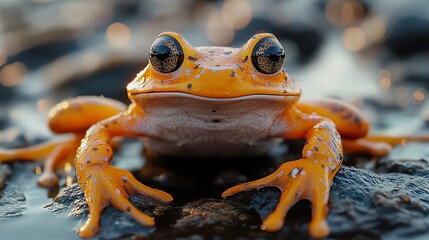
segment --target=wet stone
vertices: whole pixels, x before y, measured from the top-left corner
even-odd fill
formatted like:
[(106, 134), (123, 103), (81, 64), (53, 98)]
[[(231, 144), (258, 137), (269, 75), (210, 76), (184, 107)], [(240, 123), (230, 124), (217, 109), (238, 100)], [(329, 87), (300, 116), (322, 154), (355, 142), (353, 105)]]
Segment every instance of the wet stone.
[[(31, 181), (33, 179), (31, 170), (34, 165), (32, 164), (16, 163), (12, 165), (6, 164), (0, 164), (0, 219), (4, 219), (16, 217), (23, 215), (25, 208), (26, 201), (25, 192), (22, 187), (22, 183), (27, 180)], [(13, 174), (16, 172), (22, 173), (18, 175)]]
[[(98, 238), (111, 239), (130, 234), (138, 236), (145, 236), (151, 234), (154, 230), (154, 228), (146, 227), (142, 226), (128, 215), (109, 205), (103, 212), (100, 222), (100, 232)], [(89, 211), (85, 201), (83, 193), (77, 182), (61, 191), (54, 200), (53, 204), (49, 206), (49, 209), (54, 212), (60, 213), (66, 211), (68, 211), (72, 217), (80, 219), (82, 224), (87, 219)], [(131, 195), (129, 199), (132, 204), (142, 212), (151, 216), (157, 217), (163, 214), (171, 208), (170, 206), (143, 196)]]
[[(270, 233), (260, 230), (260, 224), (276, 206), (279, 200), (280, 193), (278, 189), (269, 187), (260, 190), (240, 193), (224, 199), (220, 198), (203, 198), (180, 205), (175, 203), (167, 204), (161, 203), (142, 196), (131, 196), (130, 200), (140, 210), (155, 217), (157, 228), (149, 228), (141, 226), (127, 215), (110, 206), (106, 208), (101, 219), (100, 238), (110, 239), (132, 233), (138, 236), (145, 236), (151, 239), (172, 239), (176, 238), (191, 239), (214, 237), (221, 239), (236, 236), (255, 238), (286, 237), (308, 237), (307, 228), (311, 215), (311, 204), (307, 201), (301, 201), (292, 208), (286, 218), (285, 227), (278, 232)], [(429, 233), (429, 204), (429, 175), (418, 174), (414, 175), (399, 173), (378, 174), (365, 170), (343, 166), (336, 176), (332, 187), (330, 201), (330, 212), (328, 216), (328, 223), (331, 228), (331, 236), (340, 238), (352, 236), (375, 236), (384, 237), (395, 236), (408, 237), (423, 236)], [(76, 183), (70, 187), (64, 189), (55, 199), (50, 209), (57, 212), (69, 211), (73, 217), (77, 217), (83, 221), (87, 217), (88, 211), (81, 191)], [(413, 165), (404, 165), (403, 168), (412, 168)], [(420, 167), (428, 169), (426, 165)]]
[(354, 168), (344, 167), (338, 172), (331, 190), (330, 211), (328, 218), (328, 224), (336, 227), (331, 227), (331, 235), (336, 236), (348, 235), (356, 233), (386, 237), (387, 240), (390, 236), (401, 237), (422, 237), (429, 234), (429, 204), (426, 199), (429, 199), (429, 177), (411, 176), (407, 174), (394, 173), (388, 174), (376, 174), (369, 171)]
[(7, 187), (3, 190), (1, 192), (2, 197), (0, 199), (0, 219), (4, 219), (14, 217), (20, 216), (22, 215), (25, 208), (25, 197), (23, 193), (19, 187), (13, 186), (9, 186), (11, 187)]

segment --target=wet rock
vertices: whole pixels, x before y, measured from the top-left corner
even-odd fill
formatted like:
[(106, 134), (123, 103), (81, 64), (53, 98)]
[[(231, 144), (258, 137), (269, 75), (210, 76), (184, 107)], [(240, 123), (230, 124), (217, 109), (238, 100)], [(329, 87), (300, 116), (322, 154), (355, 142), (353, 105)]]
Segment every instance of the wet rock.
[(426, 143), (411, 142), (403, 146), (395, 147), (389, 156), (382, 158), (379, 162), (376, 167), (376, 172), (383, 173), (398, 173), (410, 175), (414, 176), (429, 177), (429, 150)]
[(337, 236), (358, 233), (380, 236), (388, 238), (388, 236), (403, 237), (410, 237), (423, 236), (429, 233), (429, 204), (427, 200), (429, 197), (429, 177), (413, 176), (405, 174), (376, 174), (369, 171), (346, 167), (343, 167), (336, 176), (331, 192), (330, 213), (328, 217), (328, 222), (331, 227), (331, 232), (333, 236)]
[[(25, 208), (26, 200), (25, 193), (22, 187), (22, 182), (33, 179), (30, 175), (33, 171), (29, 170), (33, 167), (32, 164), (16, 163), (12, 166), (4, 164), (0, 165), (0, 184), (3, 186), (0, 186), (0, 219), (4, 219), (9, 218), (20, 216), (22, 215)], [(15, 172), (21, 172), (18, 176), (14, 175)]]
[[(98, 238), (111, 239), (130, 234), (141, 236), (145, 236), (153, 232), (154, 228), (146, 227), (142, 226), (128, 215), (109, 205), (103, 212), (103, 215), (100, 221), (100, 232)], [(54, 200), (53, 204), (49, 206), (49, 209), (54, 212), (60, 212), (69, 211), (71, 216), (75, 218), (79, 218), (82, 222), (86, 220), (89, 212), (85, 201), (83, 193), (77, 182), (61, 191)], [(131, 203), (143, 212), (151, 216), (157, 217), (163, 214), (171, 208), (171, 205), (164, 204), (143, 196), (132, 195), (129, 199)]]
[(210, 226), (222, 227), (234, 225), (248, 221), (254, 217), (248, 211), (247, 206), (240, 202), (234, 201), (224, 201), (217, 199), (201, 199), (194, 202), (189, 203), (183, 206), (181, 210), (181, 215), (174, 225), (174, 227), (181, 228), (196, 227), (200, 228)]
[(25, 197), (23, 193), (19, 187), (13, 186), (9, 186), (11, 187), (7, 187), (1, 192), (0, 205), (0, 219), (4, 219), (14, 217), (21, 216), (23, 213), (24, 208), (25, 210)]
[[(190, 239), (198, 237), (216, 236), (220, 239), (225, 239), (229, 236), (290, 237), (294, 236), (307, 237), (307, 228), (311, 213), (311, 205), (305, 201), (300, 202), (292, 208), (286, 219), (286, 225), (281, 231), (274, 233), (268, 233), (259, 229), (262, 219), (268, 216), (278, 203), (280, 192), (275, 188), (267, 188), (257, 191), (245, 192), (230, 197), (225, 200), (209, 198), (192, 201), (181, 206), (167, 205), (159, 203), (141, 196), (132, 196), (131, 201), (144, 212), (156, 217), (158, 228), (155, 230), (141, 226), (125, 214), (111, 207), (107, 208), (102, 217), (100, 238), (112, 238), (112, 236), (122, 236), (127, 233), (134, 233), (145, 236), (150, 234), (150, 239), (157, 239), (183, 237)], [(331, 227), (331, 233), (333, 237), (343, 237), (352, 234), (357, 234), (363, 236), (391, 236), (392, 232), (402, 237), (418, 236), (429, 233), (429, 203), (425, 200), (429, 199), (429, 176), (416, 176), (398, 173), (390, 174), (376, 174), (372, 172), (351, 167), (343, 167), (336, 176), (331, 192), (330, 205), (330, 212), (328, 216), (328, 222)], [(83, 195), (79, 187), (75, 184), (60, 193), (51, 207), (53, 211), (70, 211), (72, 215), (84, 219), (87, 215), (87, 209), (83, 199)], [(238, 235), (230, 235), (230, 230), (235, 228), (241, 229), (242, 233)]]

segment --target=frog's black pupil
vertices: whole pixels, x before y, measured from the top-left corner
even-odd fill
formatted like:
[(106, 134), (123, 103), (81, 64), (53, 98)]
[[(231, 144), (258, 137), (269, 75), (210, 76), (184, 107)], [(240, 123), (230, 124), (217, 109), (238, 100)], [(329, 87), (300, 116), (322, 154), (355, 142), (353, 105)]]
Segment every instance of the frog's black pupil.
[(151, 48), (149, 59), (154, 69), (162, 73), (169, 73), (173, 72), (178, 69), (181, 65), (183, 61), (184, 57), (183, 51), (178, 41), (172, 37), (166, 35), (160, 37), (156, 39)]
[(284, 51), (281, 45), (275, 38), (269, 37), (265, 37), (258, 42), (255, 46), (253, 51), (251, 59), (254, 66), (259, 72), (266, 74), (272, 74), (278, 72), (282, 67), (284, 61), (285, 55)]
[(154, 50), (153, 48), (153, 52), (152, 52), (154, 56), (155, 57), (160, 61), (162, 61), (166, 59), (170, 56), (171, 52), (170, 48), (164, 45), (158, 45)]

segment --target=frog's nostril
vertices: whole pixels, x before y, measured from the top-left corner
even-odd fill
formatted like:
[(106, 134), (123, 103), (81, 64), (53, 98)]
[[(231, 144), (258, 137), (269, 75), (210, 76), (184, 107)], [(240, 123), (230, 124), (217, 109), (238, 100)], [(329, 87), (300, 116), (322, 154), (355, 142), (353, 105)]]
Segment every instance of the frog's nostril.
[(219, 119), (214, 119), (213, 118), (212, 123), (219, 123), (222, 121)]

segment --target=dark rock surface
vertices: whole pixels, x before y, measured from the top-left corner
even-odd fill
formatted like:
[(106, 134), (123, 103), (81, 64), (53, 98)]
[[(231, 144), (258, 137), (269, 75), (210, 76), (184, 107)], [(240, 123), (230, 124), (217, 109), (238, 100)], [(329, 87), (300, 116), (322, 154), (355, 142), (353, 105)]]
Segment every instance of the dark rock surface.
[[(3, 219), (20, 216), (22, 215), (25, 208), (26, 198), (23, 189), (15, 182), (20, 180), (16, 178), (24, 179), (22, 178), (28, 178), (28, 175), (33, 173), (23, 174), (17, 177), (12, 177), (17, 181), (13, 181), (5, 187), (7, 179), (8, 181), (11, 174), (11, 170), (9, 165), (0, 165), (0, 209), (0, 219)], [(23, 165), (17, 166), (18, 170), (28, 169)]]
[[(330, 207), (328, 222), (331, 227), (331, 236), (337, 238), (347, 238), (351, 236), (380, 237), (423, 237), (429, 234), (429, 166), (426, 160), (415, 162), (386, 161), (380, 168), (392, 173), (377, 174), (367, 170), (343, 166), (336, 176), (331, 190)], [(131, 202), (144, 212), (156, 217), (157, 228), (146, 228), (141, 226), (125, 214), (120, 212), (112, 207), (107, 208), (101, 220), (101, 231), (100, 238), (111, 239), (132, 233), (141, 236), (146, 236), (150, 239), (170, 239), (183, 237), (185, 239), (205, 239), (212, 237), (219, 239), (227, 239), (239, 236), (245, 239), (267, 239), (279, 237), (294, 237), (307, 238), (307, 228), (311, 213), (311, 205), (306, 201), (302, 201), (293, 207), (286, 218), (286, 225), (282, 230), (276, 233), (269, 233), (258, 230), (262, 220), (276, 207), (280, 193), (276, 188), (266, 188), (258, 191), (241, 193), (226, 199), (216, 198), (202, 198), (183, 204), (162, 204), (141, 196), (131, 196)], [(71, 215), (82, 220), (87, 217), (87, 207), (83, 199), (83, 194), (76, 184), (63, 190), (56, 198), (50, 209), (54, 211), (70, 211)]]

